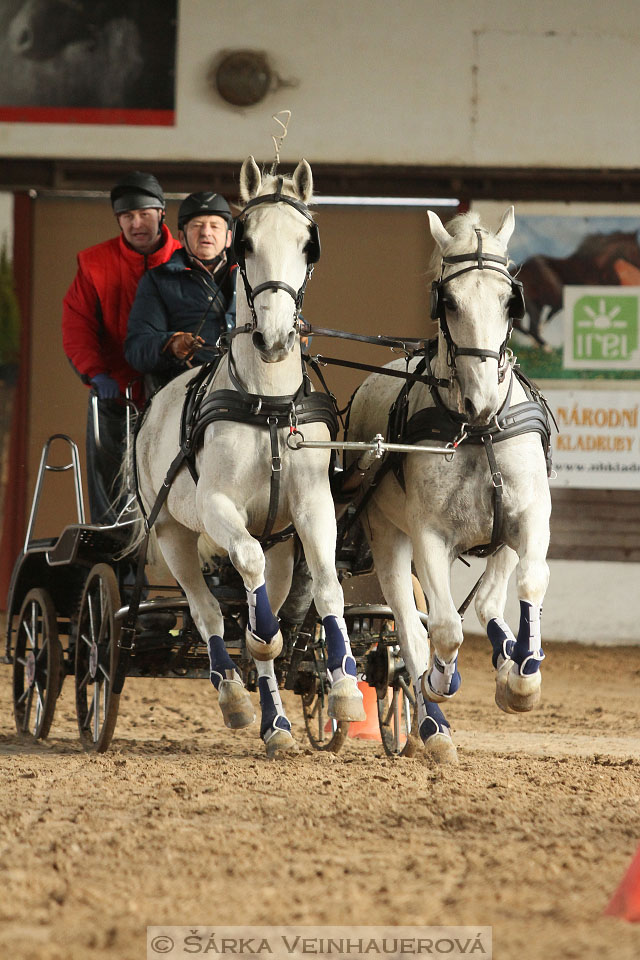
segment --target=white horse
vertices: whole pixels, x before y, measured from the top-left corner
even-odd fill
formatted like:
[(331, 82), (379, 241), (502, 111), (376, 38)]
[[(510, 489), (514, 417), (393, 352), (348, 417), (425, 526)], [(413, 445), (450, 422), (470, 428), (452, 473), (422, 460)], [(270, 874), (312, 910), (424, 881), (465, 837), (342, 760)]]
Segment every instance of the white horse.
[[(508, 209), (495, 236), (480, 226), (478, 214), (462, 214), (445, 228), (435, 213), (429, 213), (430, 229), (437, 246), (432, 261), (432, 315), (440, 324), (431, 373), (439, 380), (438, 386), (415, 383), (406, 395), (409, 435), (431, 443), (458, 442), (453, 456), (412, 453), (403, 458), (403, 484), (391, 470), (384, 475), (367, 505), (364, 520), (382, 590), (394, 613), (402, 652), (417, 694), (419, 731), (427, 751), (441, 761), (457, 759), (448, 724), (438, 704), (453, 697), (461, 682), (456, 660), (463, 637), (461, 620), (450, 593), (450, 568), (455, 558), (477, 546), (502, 542), (506, 545), (490, 556), (474, 605), (491, 641), (496, 672), (496, 703), (507, 712), (531, 710), (540, 697), (541, 675), (540, 611), (549, 576), (546, 556), (549, 540), (550, 497), (544, 443), (546, 411), (538, 400), (532, 401), (513, 372), (506, 346), (513, 321), (524, 313), (521, 286), (508, 275), (507, 245), (514, 228), (514, 211)], [(350, 411), (349, 440), (366, 440), (386, 431), (390, 407), (398, 395), (397, 380), (375, 373), (356, 392)], [(508, 581), (515, 567), (521, 612), (517, 638), (503, 619)], [(428, 636), (415, 608), (411, 575), (412, 560), (429, 603)], [(504, 431), (510, 420), (530, 423), (529, 431), (510, 435)], [(396, 360), (390, 367), (402, 368), (405, 362)], [(419, 361), (413, 360), (409, 368), (415, 371)], [(490, 433), (489, 443), (477, 442)], [(498, 531), (493, 529), (498, 508)], [(435, 649), (430, 659), (429, 638)]]
[[(307, 161), (301, 161), (291, 178), (262, 176), (251, 156), (242, 166), (240, 184), (245, 207), (236, 226), (234, 244), (238, 258), (237, 325), (228, 350), (219, 365), (205, 401), (219, 407), (240, 406), (240, 419), (215, 419), (206, 425), (196, 459), (197, 485), (185, 464), (180, 468), (154, 524), (157, 541), (167, 565), (185, 593), (196, 626), (209, 650), (212, 678), (227, 727), (241, 728), (254, 720), (253, 706), (223, 642), (223, 616), (201, 573), (198, 542), (202, 534), (212, 554), (227, 555), (244, 580), (249, 608), (248, 648), (256, 662), (262, 712), (261, 735), (269, 757), (296, 747), (280, 698), (272, 661), (283, 645), (276, 615), (290, 588), (293, 564), (293, 540), (275, 545), (265, 553), (258, 539), (269, 524), (276, 533), (293, 524), (302, 542), (312, 576), (315, 605), (324, 625), (332, 684), (327, 712), (337, 720), (364, 719), (362, 696), (357, 686), (355, 665), (343, 616), (343, 594), (335, 570), (336, 523), (329, 482), (329, 452), (321, 449), (294, 454), (285, 439), (301, 409), (308, 405), (310, 385), (302, 370), (298, 322), (304, 289), (320, 252), (318, 232), (307, 207), (312, 197), (312, 173)], [(148, 514), (178, 451), (185, 386), (194, 378), (193, 370), (174, 379), (153, 398), (136, 439), (136, 461), (140, 496)], [(305, 437), (328, 441), (330, 428), (320, 418), (304, 425)], [(278, 488), (277, 504), (270, 493), (275, 481)]]

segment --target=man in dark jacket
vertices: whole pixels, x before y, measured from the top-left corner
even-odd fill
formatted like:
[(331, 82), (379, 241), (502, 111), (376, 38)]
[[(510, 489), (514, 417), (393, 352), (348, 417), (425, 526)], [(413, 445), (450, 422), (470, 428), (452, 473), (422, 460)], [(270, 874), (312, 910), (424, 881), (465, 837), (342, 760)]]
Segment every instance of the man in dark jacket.
[[(146, 271), (166, 261), (179, 246), (164, 223), (165, 200), (163, 191), (155, 176), (137, 171), (122, 177), (111, 192), (112, 207), (121, 231), (119, 236), (78, 253), (78, 271), (64, 299), (62, 325), (63, 348), (73, 367), (91, 391), (87, 424), (87, 471), (91, 519), (93, 523), (113, 523), (116, 517), (111, 505), (114, 499), (114, 484), (122, 462), (126, 407), (123, 401), (127, 385), (139, 379), (139, 373), (126, 362), (123, 350), (128, 318), (139, 280)], [(94, 396), (97, 400), (98, 429), (100, 442), (97, 446), (94, 419)], [(142, 400), (142, 392), (134, 389), (134, 399)]]
[(129, 364), (140, 372), (152, 375), (154, 387), (163, 385), (190, 366), (212, 360), (219, 336), (235, 325), (235, 266), (231, 264), (229, 254), (232, 215), (227, 201), (219, 194), (204, 192), (189, 195), (180, 206), (178, 216), (179, 237), (184, 247), (175, 252), (169, 261), (148, 273), (141, 281), (130, 313), (124, 353)]

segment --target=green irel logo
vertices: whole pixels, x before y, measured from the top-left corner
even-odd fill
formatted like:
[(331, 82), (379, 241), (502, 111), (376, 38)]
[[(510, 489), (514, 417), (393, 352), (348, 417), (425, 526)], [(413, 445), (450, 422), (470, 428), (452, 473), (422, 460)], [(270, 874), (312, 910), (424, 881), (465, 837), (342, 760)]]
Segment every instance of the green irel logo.
[(594, 361), (602, 363), (630, 360), (632, 355), (638, 348), (638, 297), (619, 295), (585, 295), (577, 299), (573, 305), (572, 319), (573, 361)]

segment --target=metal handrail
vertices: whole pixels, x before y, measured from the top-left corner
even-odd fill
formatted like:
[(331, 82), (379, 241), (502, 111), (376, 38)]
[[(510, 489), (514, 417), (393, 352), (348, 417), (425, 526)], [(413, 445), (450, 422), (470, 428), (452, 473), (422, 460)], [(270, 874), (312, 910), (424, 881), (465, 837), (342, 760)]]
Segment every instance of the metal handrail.
[[(72, 469), (74, 473), (74, 481), (78, 524), (85, 524), (85, 514), (82, 487), (82, 477), (77, 444), (67, 434), (53, 434), (45, 443), (43, 447), (26, 535), (23, 550), (23, 554), (27, 552), (31, 539), (39, 506), (44, 478), (47, 471), (56, 472), (64, 472)], [(59, 439), (69, 443), (71, 458), (71, 462), (63, 465), (52, 465), (48, 463), (49, 450), (52, 442)]]

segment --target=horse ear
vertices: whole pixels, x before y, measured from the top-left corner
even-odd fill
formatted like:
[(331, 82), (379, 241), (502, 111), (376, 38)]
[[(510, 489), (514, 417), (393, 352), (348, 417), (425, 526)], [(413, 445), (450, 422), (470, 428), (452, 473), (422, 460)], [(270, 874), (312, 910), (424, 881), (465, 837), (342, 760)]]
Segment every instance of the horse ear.
[(503, 217), (499, 228), (496, 234), (496, 238), (500, 240), (506, 248), (513, 233), (515, 225), (515, 216), (514, 207), (513, 205), (508, 208)]
[(430, 210), (428, 211), (429, 225), (432, 236), (440, 250), (442, 250), (452, 241), (453, 237), (446, 230), (437, 214)]
[(240, 178), (240, 193), (242, 198), (245, 203), (256, 196), (260, 189), (262, 182), (262, 178), (258, 167), (252, 155), (244, 161), (241, 169)]
[(308, 205), (311, 200), (313, 192), (313, 181), (311, 168), (308, 162), (303, 158), (298, 165), (293, 175), (293, 181), (296, 192), (299, 198), (304, 204)]

